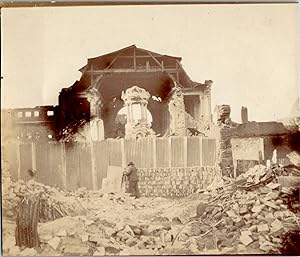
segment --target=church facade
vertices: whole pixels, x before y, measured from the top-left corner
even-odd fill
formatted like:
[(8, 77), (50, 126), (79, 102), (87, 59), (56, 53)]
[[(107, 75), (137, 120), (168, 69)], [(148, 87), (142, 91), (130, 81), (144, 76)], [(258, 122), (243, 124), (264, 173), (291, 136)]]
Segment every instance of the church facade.
[[(59, 95), (59, 106), (53, 106), (5, 110), (3, 115), (9, 119), (11, 125), (19, 128), (17, 137), (21, 140), (28, 140), (28, 133), (36, 133), (29, 138), (35, 141), (37, 130), (43, 128), (47, 129), (46, 137), (42, 136), (45, 140), (76, 140), (81, 141), (92, 140), (96, 141), (108, 138), (135, 138), (149, 136), (169, 136), (173, 135), (184, 136), (196, 132), (204, 132), (210, 128), (212, 122), (211, 103), (211, 89), (212, 81), (208, 80), (203, 83), (193, 82), (181, 65), (181, 58), (155, 53), (133, 45), (98, 57), (88, 59), (87, 64), (79, 70), (82, 74), (80, 79), (71, 86), (62, 89)], [(37, 115), (38, 110), (43, 115)], [(29, 131), (24, 133), (24, 129)]]

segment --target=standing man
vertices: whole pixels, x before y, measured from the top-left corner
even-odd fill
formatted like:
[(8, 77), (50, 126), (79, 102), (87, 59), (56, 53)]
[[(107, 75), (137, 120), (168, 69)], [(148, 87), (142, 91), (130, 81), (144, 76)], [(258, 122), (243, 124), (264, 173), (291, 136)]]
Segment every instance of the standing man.
[(124, 170), (124, 175), (126, 175), (128, 179), (129, 183), (129, 187), (128, 190), (131, 196), (138, 198), (138, 180), (137, 169), (133, 163), (134, 162), (129, 162), (127, 168), (125, 172)]

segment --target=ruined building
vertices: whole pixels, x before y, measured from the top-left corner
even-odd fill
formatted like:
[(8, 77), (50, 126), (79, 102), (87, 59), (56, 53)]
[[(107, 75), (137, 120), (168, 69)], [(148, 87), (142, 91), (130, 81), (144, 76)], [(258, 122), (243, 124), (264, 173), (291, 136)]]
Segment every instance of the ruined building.
[(43, 140), (65, 139), (75, 134), (77, 140), (102, 140), (106, 138), (156, 136), (179, 135), (186, 135), (191, 131), (204, 131), (208, 129), (212, 121), (211, 108), (211, 88), (212, 81), (205, 81), (204, 84), (192, 81), (182, 66), (180, 57), (168, 56), (142, 49), (133, 45), (98, 57), (88, 59), (87, 64), (79, 70), (82, 74), (81, 78), (68, 88), (63, 88), (59, 95), (59, 105), (39, 107), (28, 109), (13, 109), (4, 111), (4, 116), (10, 116), (4, 122), (16, 128), (17, 137), (21, 140)]

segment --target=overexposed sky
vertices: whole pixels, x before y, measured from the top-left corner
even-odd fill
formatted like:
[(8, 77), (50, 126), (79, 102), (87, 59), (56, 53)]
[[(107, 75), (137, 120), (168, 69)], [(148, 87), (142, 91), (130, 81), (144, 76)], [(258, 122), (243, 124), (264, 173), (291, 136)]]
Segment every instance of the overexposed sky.
[(11, 8), (1, 9), (2, 31), (2, 89), (1, 94), (2, 108), (15, 107), (33, 107), (37, 105), (56, 105), (61, 88), (71, 86), (82, 74), (77, 70), (85, 65), (88, 59), (132, 45), (159, 53), (183, 57), (182, 64), (192, 80), (202, 82), (209, 79), (213, 81), (212, 92), (212, 109), (218, 104), (230, 104), (232, 108), (232, 118), (236, 121), (240, 121), (240, 110), (242, 105), (248, 107), (249, 119), (259, 121), (276, 119), (288, 116), (298, 97), (299, 87), (298, 61), (299, 55), (298, 48), (299, 42), (297, 22), (298, 17), (297, 4), (273, 4), (211, 5), (169, 6), (128, 6)]

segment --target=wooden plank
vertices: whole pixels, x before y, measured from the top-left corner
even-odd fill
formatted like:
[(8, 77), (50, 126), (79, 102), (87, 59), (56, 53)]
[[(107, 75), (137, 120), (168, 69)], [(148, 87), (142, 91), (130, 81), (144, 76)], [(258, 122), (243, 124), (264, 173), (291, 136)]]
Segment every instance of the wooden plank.
[(79, 159), (80, 157), (78, 152), (77, 145), (76, 143), (67, 143), (65, 144), (66, 156), (66, 160), (67, 180), (67, 189), (72, 190), (76, 189), (80, 187), (80, 182), (79, 163)]
[(150, 168), (154, 167), (154, 160), (153, 156), (154, 154), (153, 143), (153, 139), (149, 137), (145, 138), (142, 138), (137, 141), (140, 147), (139, 150), (139, 155), (141, 162), (139, 167), (142, 168)]
[(196, 166), (200, 166), (200, 145), (199, 138), (197, 137), (188, 137), (187, 140), (187, 166), (190, 167)]
[(77, 147), (79, 154), (79, 167), (80, 181), (79, 185), (80, 187), (84, 187), (90, 190), (93, 189), (93, 185), (92, 178), (93, 174), (92, 173), (92, 168), (91, 161), (92, 163), (91, 156), (91, 148), (90, 144), (82, 143), (81, 143), (77, 145)]
[(32, 142), (31, 144), (32, 160), (32, 168), (35, 172), (36, 170), (36, 143)]
[(37, 145), (35, 146), (36, 150), (36, 162), (37, 176), (37, 180), (42, 183), (47, 184), (49, 183), (48, 179), (50, 171), (49, 167), (49, 156), (48, 151), (49, 153), (48, 143), (46, 142), (40, 142), (35, 144)]
[(214, 139), (203, 138), (202, 143), (202, 150), (203, 150), (202, 154), (203, 162), (203, 166), (215, 166), (216, 162), (216, 140)]
[(91, 162), (91, 166), (92, 180), (92, 188), (93, 190), (97, 190), (97, 183), (98, 185), (97, 180), (96, 163), (95, 156), (94, 145), (92, 141), (90, 145)]
[(200, 152), (199, 150), (200, 156), (199, 155), (200, 166), (203, 166), (203, 137), (199, 137), (199, 146)]
[(97, 188), (100, 189), (102, 188), (102, 183), (103, 179), (107, 177), (107, 172), (109, 159), (108, 146), (108, 141), (106, 140), (98, 142), (96, 142), (94, 144), (95, 158), (95, 167), (97, 175)]
[(66, 156), (65, 143), (60, 143), (61, 145), (61, 156), (62, 170), (63, 186), (64, 189), (67, 189), (67, 173), (66, 160)]
[(122, 138), (121, 141), (121, 150), (122, 162), (122, 166), (125, 167), (126, 167), (126, 158), (125, 147), (124, 138)]
[(122, 166), (122, 158), (121, 141), (119, 140), (108, 140), (109, 161), (109, 165), (114, 166)]
[(184, 145), (183, 150), (184, 163), (184, 167), (187, 167), (187, 149), (188, 145), (186, 144), (188, 144), (187, 141), (187, 137), (185, 137), (187, 136), (183, 137), (184, 142), (183, 143), (183, 147)]
[(130, 139), (125, 139), (124, 144), (125, 144), (125, 148), (126, 158), (127, 162), (132, 162), (137, 166), (135, 167), (140, 167), (142, 164), (140, 153), (141, 149), (140, 143), (140, 140)]
[(49, 158), (48, 160), (49, 172), (47, 178), (48, 183), (47, 184), (51, 186), (56, 186), (62, 188), (64, 188), (63, 175), (62, 168), (61, 149), (61, 145), (56, 142), (52, 142), (48, 143), (48, 145), (49, 150), (48, 154)]
[(24, 180), (28, 180), (30, 178), (27, 171), (30, 169), (32, 169), (32, 152), (31, 143), (21, 143), (19, 148), (20, 150), (20, 178)]
[(184, 141), (183, 137), (171, 137), (171, 167), (184, 167)]
[(153, 167), (156, 168), (157, 166), (157, 152), (156, 148), (157, 150), (156, 146), (157, 148), (156, 143), (156, 139), (154, 136), (152, 140), (153, 144)]
[(169, 165), (170, 154), (169, 139), (167, 138), (156, 138), (156, 155), (157, 167), (168, 167)]

